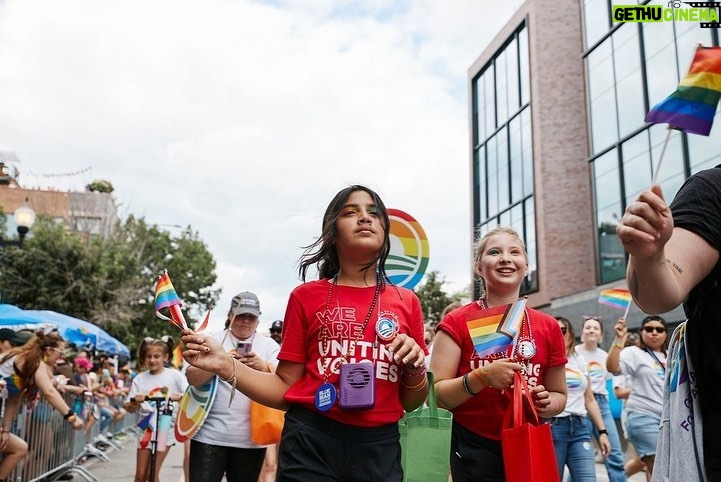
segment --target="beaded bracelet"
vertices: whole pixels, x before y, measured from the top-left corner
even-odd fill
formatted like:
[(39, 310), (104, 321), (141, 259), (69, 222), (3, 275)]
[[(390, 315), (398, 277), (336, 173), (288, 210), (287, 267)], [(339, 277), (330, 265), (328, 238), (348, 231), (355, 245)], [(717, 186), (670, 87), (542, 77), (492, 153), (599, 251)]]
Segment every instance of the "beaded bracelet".
[(235, 360), (233, 356), (229, 354), (231, 361), (233, 370), (232, 375), (228, 380), (224, 379), (219, 373), (218, 375), (221, 380), (229, 384), (231, 389), (231, 393), (228, 406), (229, 408), (231, 405), (235, 394), (236, 388), (235, 386), (236, 382), (236, 367)]
[(407, 390), (410, 391), (419, 391), (423, 390), (426, 386), (428, 382), (428, 378), (425, 378), (418, 383), (416, 385), (410, 386), (406, 384), (401, 381), (401, 386)]
[(408, 378), (414, 378), (425, 377), (426, 373), (426, 368), (424, 364), (417, 373), (415, 372), (409, 372), (408, 370), (404, 370), (403, 375), (403, 377)]

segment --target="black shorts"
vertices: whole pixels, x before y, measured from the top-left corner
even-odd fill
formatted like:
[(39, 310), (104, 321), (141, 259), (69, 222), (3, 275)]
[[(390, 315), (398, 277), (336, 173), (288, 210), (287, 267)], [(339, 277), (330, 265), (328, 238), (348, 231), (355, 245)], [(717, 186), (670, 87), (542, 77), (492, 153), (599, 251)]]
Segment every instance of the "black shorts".
[(450, 463), (453, 482), (505, 482), (505, 475), (501, 442), (477, 435), (454, 421), (452, 429)]
[(286, 414), (285, 421), (279, 448), (277, 482), (338, 481), (346, 482), (377, 481), (402, 482), (401, 458), (398, 427), (397, 423), (371, 428), (352, 426), (338, 422), (318, 413), (298, 405), (292, 405)]

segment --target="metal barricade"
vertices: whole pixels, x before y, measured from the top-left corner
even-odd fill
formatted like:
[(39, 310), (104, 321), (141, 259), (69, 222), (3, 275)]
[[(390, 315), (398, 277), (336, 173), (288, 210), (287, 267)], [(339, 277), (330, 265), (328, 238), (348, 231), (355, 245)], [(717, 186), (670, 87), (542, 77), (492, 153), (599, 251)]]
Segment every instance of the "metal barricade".
[[(96, 444), (101, 443), (116, 447), (119, 440), (114, 438), (108, 439), (99, 435), (99, 421), (95, 422), (87, 435), (84, 429), (75, 431), (71, 425), (64, 420), (62, 415), (52, 408), (43, 398), (31, 411), (22, 406), (13, 424), (12, 432), (28, 443), (28, 453), (6, 480), (17, 482), (53, 480), (65, 473), (70, 472), (76, 473), (88, 481), (97, 481), (81, 464), (86, 458), (93, 456), (107, 459), (107, 455), (97, 448)], [(114, 434), (128, 434), (127, 441), (132, 440), (132, 428), (137, 422), (137, 414), (127, 414), (122, 420), (110, 423), (110, 431)], [(66, 402), (72, 407), (72, 397), (66, 396)]]

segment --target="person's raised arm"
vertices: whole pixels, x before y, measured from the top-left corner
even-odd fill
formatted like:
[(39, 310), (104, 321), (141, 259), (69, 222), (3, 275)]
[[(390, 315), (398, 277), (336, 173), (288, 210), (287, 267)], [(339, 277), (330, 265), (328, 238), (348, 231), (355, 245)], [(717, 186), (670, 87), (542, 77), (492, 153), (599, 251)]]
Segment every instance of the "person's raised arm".
[(182, 338), (186, 348), (182, 355), (190, 365), (215, 374), (255, 401), (270, 407), (284, 410), (288, 408), (283, 396), (290, 386), (300, 379), (305, 374), (305, 366), (301, 363), (280, 361), (275, 372), (261, 372), (249, 367), (237, 360), (230, 354), (224, 350), (218, 341), (200, 334), (185, 329)]
[(70, 421), (76, 429), (82, 428), (83, 424), (81, 419), (72, 413), (71, 409), (65, 402), (63, 398), (53, 385), (50, 375), (49, 376), (47, 365), (41, 361), (34, 375), (35, 382), (38, 388), (44, 395), (48, 403)]
[(620, 356), (620, 351), (624, 348), (624, 344), (628, 335), (625, 319), (621, 317), (614, 326), (615, 337), (611, 347), (608, 352), (608, 355), (606, 361), (606, 367), (608, 371), (614, 375), (618, 375), (621, 373)]
[(675, 228), (671, 211), (664, 199), (660, 185), (654, 184), (650, 189), (641, 193), (636, 201), (628, 206), (620, 223), (617, 227), (617, 234), (625, 249), (630, 254), (626, 277), (629, 288), (637, 305), (646, 313), (663, 313), (676, 307), (684, 300), (692, 288), (708, 275), (718, 260), (720, 254), (701, 237), (683, 228)]

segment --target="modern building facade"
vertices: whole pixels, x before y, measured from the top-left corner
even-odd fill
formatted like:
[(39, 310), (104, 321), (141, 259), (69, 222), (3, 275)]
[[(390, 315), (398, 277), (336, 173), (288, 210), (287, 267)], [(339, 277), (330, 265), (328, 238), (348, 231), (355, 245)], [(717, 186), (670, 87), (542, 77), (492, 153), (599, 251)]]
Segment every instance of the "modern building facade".
[[(687, 71), (697, 44), (718, 45), (718, 32), (693, 21), (667, 21), (655, 23), (613, 23), (612, 0), (527, 0), (469, 69), (468, 83), (472, 194), (472, 223), (476, 237), (500, 224), (511, 226), (524, 235), (532, 267), (524, 289), (531, 305), (579, 323), (582, 315), (604, 315), (607, 330), (623, 312), (598, 304), (598, 295), (604, 288), (625, 287), (626, 256), (614, 230), (628, 204), (650, 185), (667, 136), (668, 140), (658, 178), (669, 203), (687, 176), (721, 162), (721, 132), (717, 126), (708, 138), (669, 130), (665, 125), (649, 125), (643, 120), (648, 109), (672, 93)], [(634, 306), (629, 315), (630, 327), (636, 326), (643, 314)], [(664, 316), (672, 323), (684, 319), (679, 307)], [(666, 7), (668, 2), (647, 2)]]

